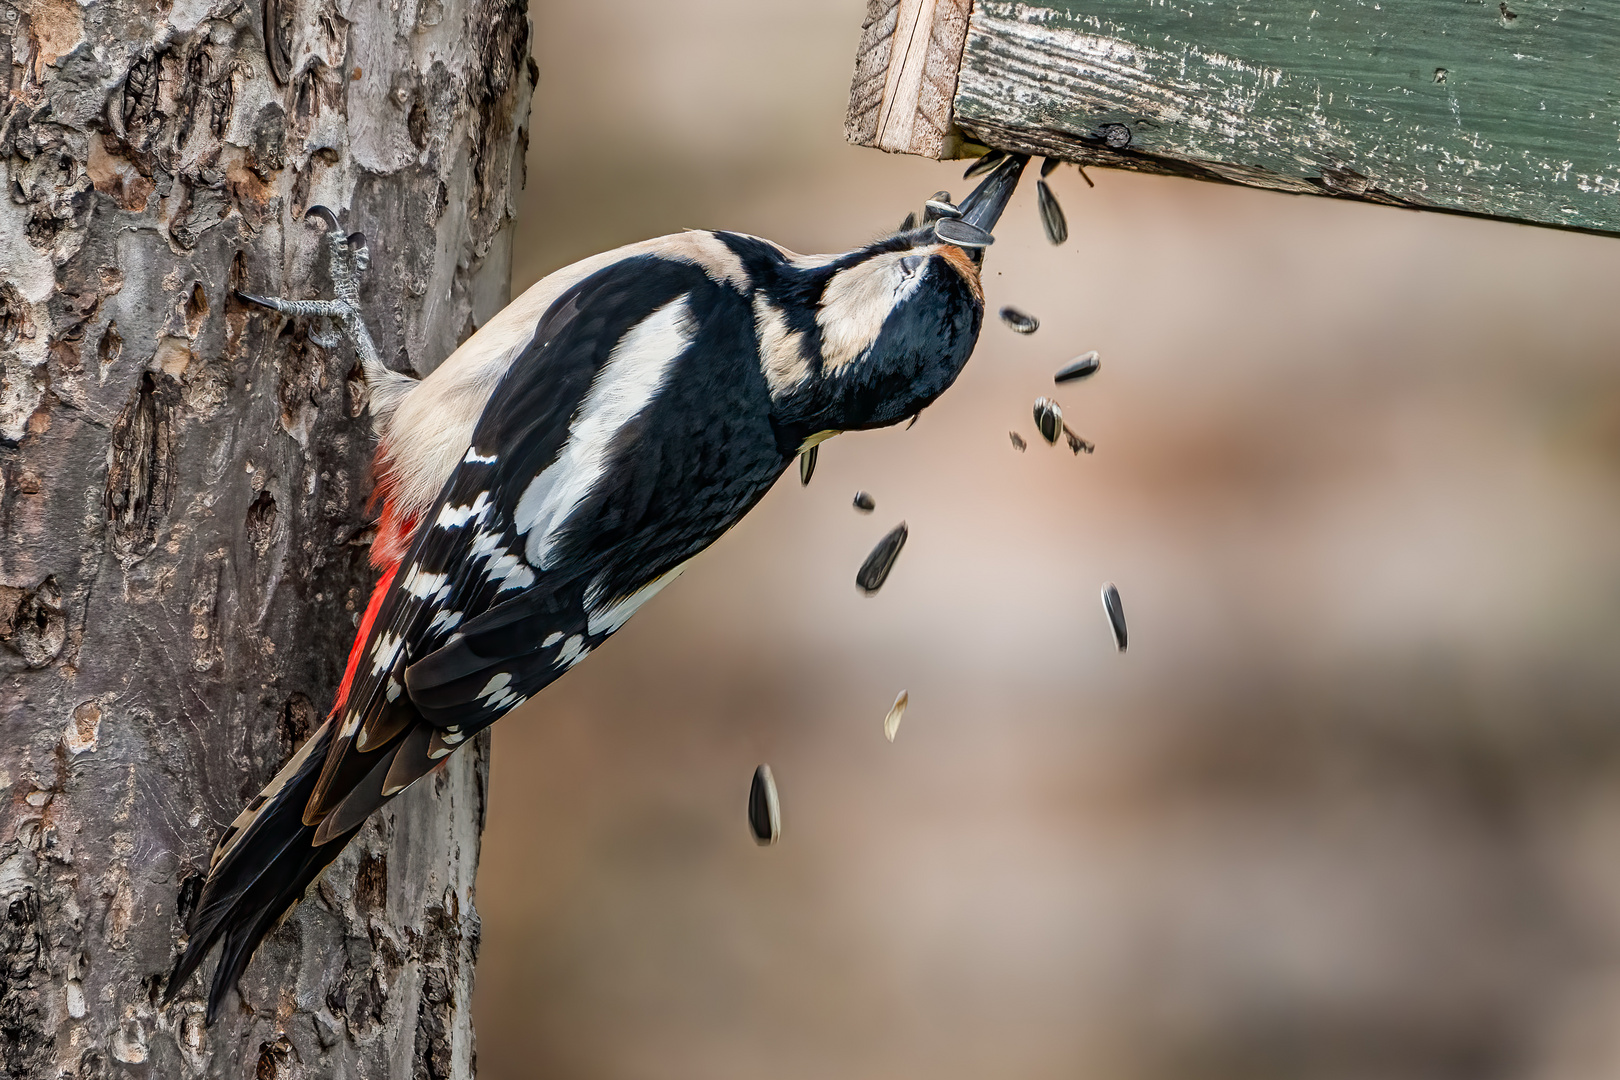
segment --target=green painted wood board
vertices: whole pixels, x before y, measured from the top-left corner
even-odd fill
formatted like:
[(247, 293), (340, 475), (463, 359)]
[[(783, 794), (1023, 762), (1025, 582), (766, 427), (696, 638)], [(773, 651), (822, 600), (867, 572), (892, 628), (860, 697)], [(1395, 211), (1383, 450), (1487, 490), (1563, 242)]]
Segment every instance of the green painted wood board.
[[(954, 121), (970, 135), (993, 146), (1049, 152), (1091, 163), (1202, 176), (1292, 191), (1329, 194), (1605, 232), (1620, 232), (1620, 2), (1578, 4), (1521, 0), (1265, 0), (1235, 3), (1212, 0), (1045, 0), (1036, 4), (977, 0), (972, 11), (954, 99)], [(1133, 138), (1123, 153), (1111, 150), (1095, 137), (1104, 124), (1126, 124)]]

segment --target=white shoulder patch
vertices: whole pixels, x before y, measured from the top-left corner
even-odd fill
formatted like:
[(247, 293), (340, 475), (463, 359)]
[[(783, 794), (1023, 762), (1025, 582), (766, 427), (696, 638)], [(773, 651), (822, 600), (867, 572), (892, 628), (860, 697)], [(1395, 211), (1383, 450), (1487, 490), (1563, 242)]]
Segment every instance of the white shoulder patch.
[(549, 569), (557, 531), (606, 473), (608, 450), (620, 429), (647, 407), (662, 388), (675, 361), (686, 351), (698, 330), (684, 294), (645, 317), (620, 339), (603, 368), (599, 371), (571, 423), (568, 439), (555, 461), (531, 481), (520, 498), (513, 517), (518, 534), (527, 536), (525, 551), (529, 564), (542, 570)]

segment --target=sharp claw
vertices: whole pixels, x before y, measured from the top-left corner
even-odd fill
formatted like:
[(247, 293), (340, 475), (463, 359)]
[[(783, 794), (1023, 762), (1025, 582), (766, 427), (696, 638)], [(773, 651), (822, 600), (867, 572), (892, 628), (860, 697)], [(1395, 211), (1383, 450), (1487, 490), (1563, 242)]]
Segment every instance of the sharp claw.
[(257, 305), (273, 310), (280, 310), (278, 301), (273, 298), (269, 298), (237, 290), (233, 290), (234, 295), (242, 301)]
[(363, 232), (356, 232), (349, 235), (347, 239), (347, 244), (350, 251), (357, 271), (365, 271), (369, 265), (369, 249), (366, 237)]
[(326, 223), (327, 231), (339, 231), (340, 227), (335, 213), (327, 207), (320, 205), (313, 205), (306, 208), (304, 216), (306, 222), (313, 217), (321, 219)]

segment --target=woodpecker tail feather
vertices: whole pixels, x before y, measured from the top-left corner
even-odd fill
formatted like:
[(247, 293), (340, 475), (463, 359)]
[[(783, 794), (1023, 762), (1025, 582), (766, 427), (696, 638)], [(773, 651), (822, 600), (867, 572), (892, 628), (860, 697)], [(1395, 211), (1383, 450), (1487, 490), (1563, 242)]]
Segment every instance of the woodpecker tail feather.
[(207, 1022), (213, 1024), (230, 989), (234, 987), (258, 944), (300, 897), (311, 881), (336, 857), (359, 826), (321, 846), (314, 842), (317, 829), (303, 823), (303, 809), (315, 785), (332, 733), (330, 720), (315, 733), (228, 830), (218, 846), (200, 899), (188, 922), (189, 940), (166, 985), (165, 1002), (173, 1000), (219, 939), (225, 940), (208, 997)]

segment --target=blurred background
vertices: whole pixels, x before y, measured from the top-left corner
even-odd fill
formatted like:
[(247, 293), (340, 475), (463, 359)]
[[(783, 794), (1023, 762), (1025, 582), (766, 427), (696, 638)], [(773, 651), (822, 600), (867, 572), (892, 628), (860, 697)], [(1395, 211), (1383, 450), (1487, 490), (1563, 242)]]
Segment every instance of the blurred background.
[[(495, 731), (492, 794), (477, 898), (484, 929), (475, 1021), (484, 1080), (728, 1080), (734, 1078), (1587, 1078), (1620, 1073), (1620, 706), (1620, 241), (1098, 170), (1093, 191), (1068, 167), (1051, 180), (1072, 224), (1068, 245), (1045, 243), (1029, 185), (1009, 209), (985, 269), (989, 305), (1017, 304), (1042, 320), (1030, 338), (990, 320), (959, 384), (912, 429), (844, 436), (825, 445), (808, 489), (791, 476), (598, 654)], [(841, 129), (863, 0), (532, 0), (540, 72), (514, 287), (597, 250), (690, 226), (747, 230), (804, 252), (843, 251), (890, 229), (938, 187), (963, 195), (962, 168), (845, 146)], [(1077, 458), (1034, 437), (1030, 405), (1062, 362), (1095, 347), (1102, 373), (1055, 395), (1097, 453)], [(761, 760), (773, 765), (783, 803), (782, 842), (757, 849), (744, 822), (749, 778)], [(852, 577), (873, 543), (902, 519), (912, 537), (882, 593), (860, 597)], [(1122, 589), (1132, 648), (1115, 653), (1098, 596), (1108, 579)], [(881, 720), (902, 687), (911, 705), (893, 746)], [(875, 495), (875, 515), (850, 508), (857, 487)]]

